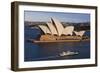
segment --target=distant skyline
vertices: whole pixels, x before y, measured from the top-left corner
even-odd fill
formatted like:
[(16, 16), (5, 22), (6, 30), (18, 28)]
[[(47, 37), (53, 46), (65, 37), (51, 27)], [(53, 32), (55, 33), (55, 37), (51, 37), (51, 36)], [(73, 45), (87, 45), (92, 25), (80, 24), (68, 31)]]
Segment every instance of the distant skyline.
[(49, 12), (35, 11), (24, 11), (24, 20), (26, 21), (39, 22), (49, 22), (51, 17), (54, 18), (58, 19), (60, 22), (71, 22), (75, 23), (82, 22), (90, 22), (90, 14), (82, 13), (69, 13), (65, 12), (67, 13), (63, 12)]

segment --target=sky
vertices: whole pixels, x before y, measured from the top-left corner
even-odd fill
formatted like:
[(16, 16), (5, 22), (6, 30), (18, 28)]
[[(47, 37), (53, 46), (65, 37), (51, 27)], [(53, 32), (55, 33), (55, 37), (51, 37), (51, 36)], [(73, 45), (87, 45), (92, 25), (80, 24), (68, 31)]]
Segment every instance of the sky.
[(90, 14), (80, 13), (69, 13), (65, 12), (67, 13), (61, 12), (49, 12), (35, 11), (24, 11), (24, 20), (26, 21), (39, 22), (46, 22), (50, 21), (50, 18), (55, 18), (59, 20), (61, 22), (75, 22), (73, 23), (82, 22), (90, 22)]

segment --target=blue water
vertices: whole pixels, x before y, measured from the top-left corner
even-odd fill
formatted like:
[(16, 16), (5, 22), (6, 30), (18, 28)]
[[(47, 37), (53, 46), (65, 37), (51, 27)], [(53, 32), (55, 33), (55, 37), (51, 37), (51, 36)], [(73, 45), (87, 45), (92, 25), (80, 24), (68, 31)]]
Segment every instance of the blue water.
[[(82, 42), (74, 43), (76, 42), (66, 43), (44, 43), (38, 44), (26, 41), (29, 39), (36, 39), (38, 40), (41, 34), (41, 31), (38, 29), (31, 29), (30, 27), (26, 26), (25, 25), (24, 34), (24, 50), (25, 48), (24, 53), (24, 61), (35, 61), (50, 60), (54, 60), (69, 59), (83, 59), (90, 58), (90, 41), (86, 42), (86, 41)], [(57, 56), (63, 51), (72, 51), (80, 53), (77, 55), (69, 56), (61, 57)], [(90, 32), (89, 31), (84, 34), (90, 36)]]

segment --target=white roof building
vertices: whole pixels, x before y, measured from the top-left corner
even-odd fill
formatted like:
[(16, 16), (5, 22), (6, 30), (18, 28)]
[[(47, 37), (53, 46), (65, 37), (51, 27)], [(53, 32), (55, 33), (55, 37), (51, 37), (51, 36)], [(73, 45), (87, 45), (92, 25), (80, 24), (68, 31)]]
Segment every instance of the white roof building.
[(40, 27), (42, 31), (46, 34), (49, 33), (47, 34), (55, 35), (55, 34), (59, 36), (63, 35), (61, 34), (68, 35), (73, 35), (73, 31), (76, 35), (83, 36), (85, 32), (86, 31), (78, 31), (80, 32), (74, 31), (74, 26), (68, 26), (64, 28), (64, 27), (57, 19), (51, 18), (51, 23), (49, 22), (45, 25), (38, 25), (38, 27)]

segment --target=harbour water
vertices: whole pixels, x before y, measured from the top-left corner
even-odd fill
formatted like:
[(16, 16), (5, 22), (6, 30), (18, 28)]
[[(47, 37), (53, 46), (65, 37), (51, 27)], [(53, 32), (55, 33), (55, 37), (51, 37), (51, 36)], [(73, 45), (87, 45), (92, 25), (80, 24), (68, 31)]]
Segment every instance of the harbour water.
[[(51, 60), (55, 60), (70, 59), (83, 59), (90, 58), (90, 41), (86, 41), (82, 42), (81, 41), (76, 43), (74, 42), (55, 43), (35, 43), (29, 42), (26, 40), (31, 39), (38, 39), (40, 37), (41, 33), (42, 32), (38, 29), (31, 29), (30, 27), (26, 26), (25, 25), (24, 34), (24, 50), (25, 48), (24, 53), (24, 61), (38, 61)], [(78, 52), (78, 55), (67, 56), (61, 57), (58, 55), (64, 51), (69, 51)], [(84, 34), (90, 37), (90, 31), (89, 31)]]

